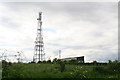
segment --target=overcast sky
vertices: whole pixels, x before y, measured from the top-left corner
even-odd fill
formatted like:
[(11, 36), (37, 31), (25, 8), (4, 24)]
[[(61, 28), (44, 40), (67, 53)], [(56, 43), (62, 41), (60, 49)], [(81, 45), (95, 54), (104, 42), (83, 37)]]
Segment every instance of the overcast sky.
[(110, 60), (117, 60), (118, 58), (118, 3), (116, 2), (64, 2), (55, 2), (48, 2), (42, 3), (44, 2), (40, 2), (34, 3), (36, 2), (27, 3), (29, 2), (16, 3), (12, 3), (7, 2), (9, 3), (0, 3), (0, 49), (5, 49), (15, 51), (23, 51), (24, 55), (31, 61), (34, 53), (34, 43), (36, 36), (38, 23), (37, 22), (38, 14), (39, 12), (43, 12), (42, 17), (43, 26), (42, 24), (43, 32), (43, 36), (44, 40), (46, 57), (50, 57), (51, 59), (56, 58), (58, 58), (58, 51), (61, 50), (61, 54), (62, 58), (71, 57), (81, 56), (85, 56), (85, 61), (87, 62), (96, 60), (102, 62)]

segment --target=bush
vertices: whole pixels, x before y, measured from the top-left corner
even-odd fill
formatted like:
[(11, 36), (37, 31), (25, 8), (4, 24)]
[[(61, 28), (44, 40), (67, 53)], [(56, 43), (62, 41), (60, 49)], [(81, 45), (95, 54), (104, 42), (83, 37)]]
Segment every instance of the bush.
[(113, 62), (108, 63), (107, 68), (109, 73), (120, 73), (120, 65), (117, 61), (113, 61)]
[(76, 72), (74, 75), (74, 78), (87, 78), (87, 76), (82, 73), (79, 71), (80, 72)]
[(57, 58), (54, 58), (53, 61), (55, 64), (57, 62)]
[(38, 63), (41, 63), (41, 61), (38, 61)]
[(60, 63), (63, 62), (59, 59), (58, 58), (57, 63)]
[(2, 68), (5, 68), (11, 66), (13, 64), (10, 62), (8, 62), (4, 60), (2, 60)]
[(34, 61), (30, 61), (32, 62), (28, 62), (31, 63), (36, 63)]
[(97, 61), (93, 61), (93, 64), (96, 65), (97, 65)]
[(76, 68), (73, 70), (73, 78), (82, 78), (80, 79), (84, 78), (88, 78), (83, 72)]
[(67, 61), (65, 60), (62, 62), (67, 63)]
[(102, 67), (98, 66), (94, 67), (93, 70), (94, 71), (101, 73), (108, 74), (119, 74), (120, 72), (120, 66), (118, 62), (116, 61), (111, 62), (113, 61), (109, 61), (109, 64), (108, 62), (107, 66)]
[(48, 60), (47, 63), (51, 63), (51, 60)]
[(97, 67), (93, 67), (93, 71), (101, 73), (104, 73), (105, 72), (105, 68), (104, 67), (96, 66)]
[(46, 63), (45, 59), (43, 62), (44, 63)]
[(11, 69), (11, 67), (4, 68), (2, 73), (3, 75), (2, 76), (3, 80), (5, 78), (23, 78), (25, 76), (21, 73), (23, 73), (23, 65), (21, 64), (22, 65), (17, 66), (19, 65), (14, 66), (13, 65)]

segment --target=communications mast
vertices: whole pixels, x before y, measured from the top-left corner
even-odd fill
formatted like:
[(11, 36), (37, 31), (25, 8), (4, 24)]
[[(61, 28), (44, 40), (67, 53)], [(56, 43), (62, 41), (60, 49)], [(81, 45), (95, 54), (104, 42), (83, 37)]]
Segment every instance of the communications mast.
[(45, 60), (44, 46), (43, 38), (42, 29), (42, 21), (41, 20), (42, 16), (41, 18), (42, 12), (39, 12), (39, 18), (37, 18), (38, 22), (37, 35), (35, 42), (34, 52), (33, 61), (34, 62), (40, 62)]

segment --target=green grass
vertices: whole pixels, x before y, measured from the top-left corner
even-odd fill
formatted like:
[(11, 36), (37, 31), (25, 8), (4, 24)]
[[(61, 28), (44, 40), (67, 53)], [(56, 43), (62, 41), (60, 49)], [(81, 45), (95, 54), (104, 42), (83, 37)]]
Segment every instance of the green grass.
[[(25, 63), (16, 63), (12, 64), (12, 65), (8, 67), (3, 69), (3, 74), (2, 78), (117, 78), (118, 76), (118, 75), (120, 76), (118, 73), (113, 73), (115, 74), (109, 73), (103, 71), (108, 69), (104, 69), (106, 68), (106, 65), (102, 66), (104, 65), (100, 66), (92, 65), (74, 65), (66, 64), (65, 66), (65, 70), (64, 72), (60, 72), (60, 66), (59, 64), (45, 63), (41, 63), (37, 64), (33, 63), (29, 64)], [(98, 69), (95, 67), (104, 67), (102, 68), (101, 69), (97, 71), (96, 69)]]

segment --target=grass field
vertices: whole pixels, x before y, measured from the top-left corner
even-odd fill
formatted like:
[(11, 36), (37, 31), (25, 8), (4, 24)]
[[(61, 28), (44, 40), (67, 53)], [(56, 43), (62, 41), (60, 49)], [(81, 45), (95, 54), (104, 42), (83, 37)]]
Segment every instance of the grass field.
[(31, 63), (30, 64), (24, 63), (13, 63), (12, 65), (7, 67), (3, 69), (3, 73), (2, 78), (118, 78), (118, 76), (120, 76), (119, 72), (117, 71), (118, 69), (109, 70), (108, 66), (109, 67), (110, 66), (104, 65), (78, 65), (66, 64), (65, 67), (65, 71), (63, 72), (60, 71), (60, 66), (59, 64), (51, 63), (37, 63), (39, 64)]

